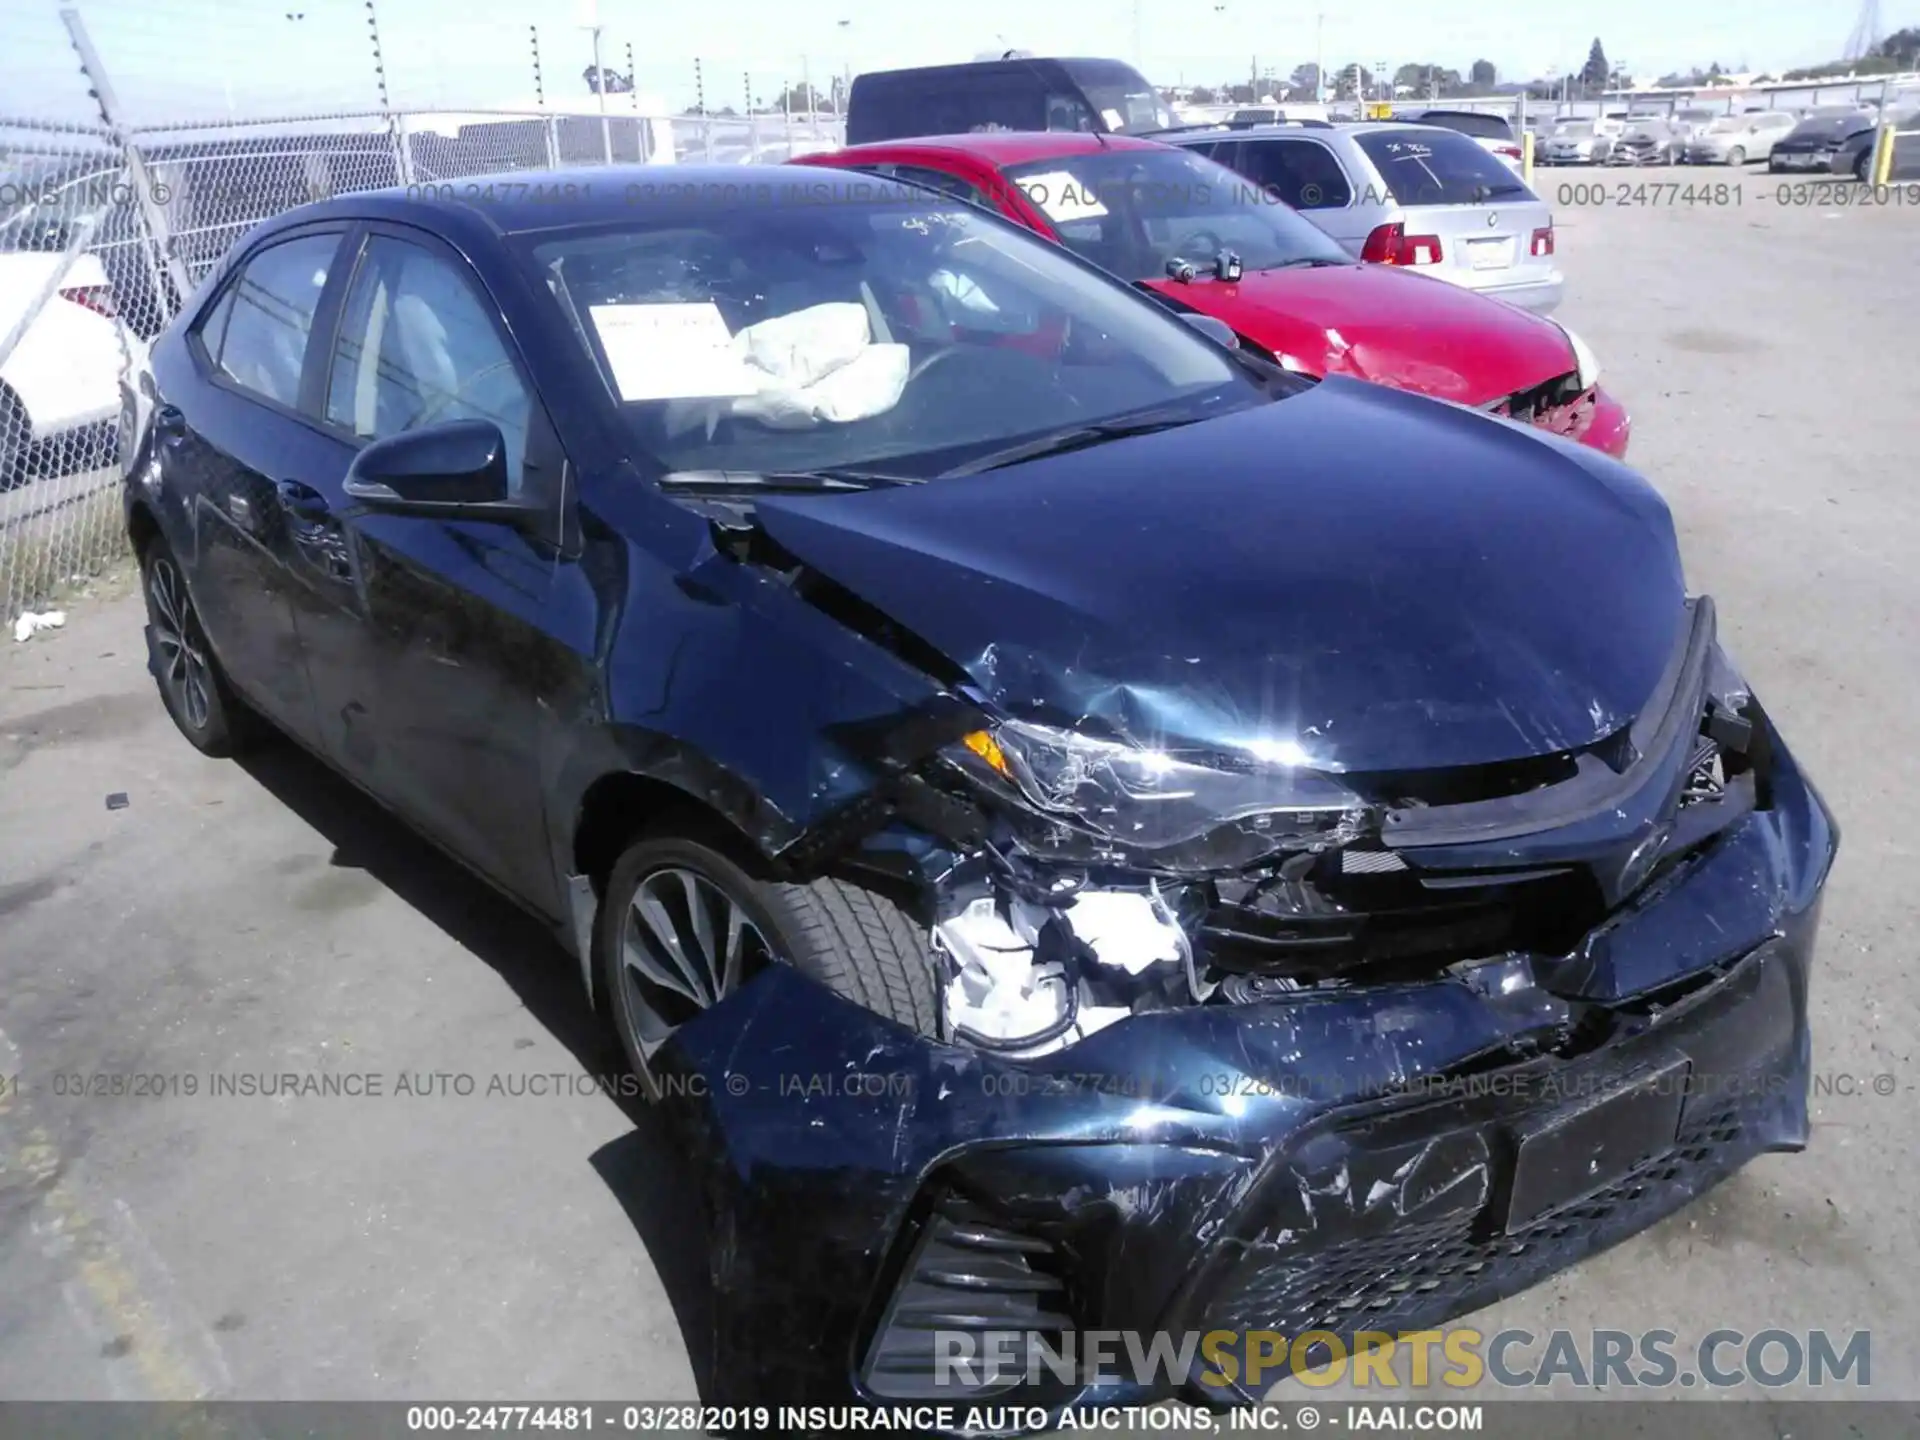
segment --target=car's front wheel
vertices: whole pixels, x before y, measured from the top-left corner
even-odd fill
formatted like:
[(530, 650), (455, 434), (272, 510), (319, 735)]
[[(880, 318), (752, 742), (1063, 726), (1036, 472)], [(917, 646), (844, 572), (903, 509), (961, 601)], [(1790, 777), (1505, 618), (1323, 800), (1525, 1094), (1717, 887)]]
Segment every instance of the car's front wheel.
[(249, 743), (258, 734), (258, 722), (233, 691), (212, 651), (180, 566), (165, 542), (156, 538), (147, 545), (140, 558), (147, 617), (149, 667), (168, 713), (187, 740), (203, 753), (217, 757), (229, 756)]
[(1870, 146), (1861, 152), (1854, 163), (1853, 172), (1857, 181), (1864, 184), (1870, 182), (1874, 155), (1874, 148)]
[(1726, 162), (1730, 167), (1738, 168), (1744, 165), (1746, 161), (1746, 153), (1742, 147), (1734, 146), (1727, 153)]
[(929, 1035), (935, 1031), (935, 985), (927, 932), (893, 901), (877, 892), (829, 877), (802, 884), (758, 879), (718, 850), (691, 838), (659, 837), (639, 840), (618, 859), (609, 876), (594, 935), (596, 972), (605, 1008), (630, 1066), (652, 1097), (661, 1092), (652, 1061), (679, 1027), (732, 996), (768, 965), (787, 963), (838, 994), (902, 1025)]

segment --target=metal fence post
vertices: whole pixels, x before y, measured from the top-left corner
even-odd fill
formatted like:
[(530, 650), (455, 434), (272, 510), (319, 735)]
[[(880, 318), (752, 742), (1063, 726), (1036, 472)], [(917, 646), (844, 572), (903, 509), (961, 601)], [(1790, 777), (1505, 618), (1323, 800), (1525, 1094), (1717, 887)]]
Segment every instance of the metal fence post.
[(400, 185), (404, 187), (413, 185), (414, 179), (409, 138), (406, 127), (406, 118), (404, 112), (391, 112), (390, 130), (394, 146), (397, 177)]
[[(139, 207), (152, 244), (141, 247), (155, 286), (155, 294), (163, 299), (168, 293), (167, 279), (172, 281), (176, 304), (184, 301), (194, 287), (184, 263), (175, 255), (160, 192), (121, 116), (114, 92), (78, 10), (64, 7), (60, 14), (104, 120), (124, 158), (135, 202)], [(152, 247), (158, 247), (159, 259), (155, 259)]]

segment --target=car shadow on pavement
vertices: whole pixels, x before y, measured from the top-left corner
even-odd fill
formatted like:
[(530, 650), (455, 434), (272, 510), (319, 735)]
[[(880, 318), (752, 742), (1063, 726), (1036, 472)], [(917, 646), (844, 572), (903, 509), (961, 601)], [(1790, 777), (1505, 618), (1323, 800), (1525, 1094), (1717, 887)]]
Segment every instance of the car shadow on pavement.
[[(534, 1019), (569, 1051), (586, 1074), (612, 1078), (625, 1075), (623, 1056), (582, 992), (577, 965), (540, 922), (454, 861), (296, 744), (282, 738), (249, 751), (238, 762), (250, 776), (333, 845), (332, 867), (361, 871), (391, 891), (500, 976)], [(634, 1129), (588, 1156), (588, 1163), (610, 1189), (644, 1244), (680, 1325), (701, 1397), (711, 1394), (712, 1310), (706, 1226), (695, 1181), (663, 1112), (609, 1082), (606, 1092), (632, 1123)]]

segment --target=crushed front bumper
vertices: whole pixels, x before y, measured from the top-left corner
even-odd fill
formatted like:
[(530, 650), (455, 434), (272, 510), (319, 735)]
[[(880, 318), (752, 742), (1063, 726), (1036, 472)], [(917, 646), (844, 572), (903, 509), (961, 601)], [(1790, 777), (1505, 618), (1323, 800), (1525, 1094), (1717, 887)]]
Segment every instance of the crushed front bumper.
[(722, 1403), (878, 1403), (907, 1398), (997, 1398), (1044, 1407), (1184, 1393), (1229, 1404), (1251, 1392), (1198, 1374), (961, 1390), (935, 1362), (935, 1334), (1026, 1327), (1048, 1330), (1352, 1332), (1425, 1328), (1512, 1293), (1662, 1218), (1763, 1151), (1799, 1149), (1807, 1139), (1808, 979), (1822, 887), (1837, 841), (1830, 815), (1780, 747), (1772, 798), (1615, 912), (1555, 972), (1554, 995), (1587, 1006), (1606, 1038), (1530, 1059), (1513, 1043), (1530, 1025), (1527, 995), (1485, 995), (1454, 979), (1310, 992), (1276, 1002), (1204, 1006), (1133, 1017), (1041, 1060), (1013, 1061), (910, 1034), (779, 966), (682, 1029), (661, 1053), (708, 1195), (715, 1324), (712, 1399)]

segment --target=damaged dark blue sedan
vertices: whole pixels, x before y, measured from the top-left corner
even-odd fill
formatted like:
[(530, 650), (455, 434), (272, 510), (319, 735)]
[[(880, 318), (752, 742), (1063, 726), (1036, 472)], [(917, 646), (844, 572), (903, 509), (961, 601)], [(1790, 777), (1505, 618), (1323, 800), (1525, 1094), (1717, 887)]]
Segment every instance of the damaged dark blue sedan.
[(777, 1403), (989, 1398), (1033, 1408), (1170, 1393), (1231, 1405), (1267, 1388), (1216, 1345), (1147, 1374), (1094, 1372), (1070, 1357), (1090, 1333), (1352, 1335), (1422, 1329), (1516, 1291), (1672, 1212), (1758, 1154), (1806, 1142), (1809, 970), (1835, 824), (1716, 637), (1712, 600), (1688, 593), (1665, 504), (1620, 463), (1524, 426), (1397, 390), (1291, 375), (1007, 223), (933, 192), (798, 169), (548, 174), (335, 200), (293, 212), (247, 238), (159, 341), (129, 406), (126, 510), (148, 597), (151, 671), (186, 738), (217, 754), (268, 728), (289, 734), (555, 928), (646, 1086), (673, 1107), (710, 1208), (716, 1400)]

